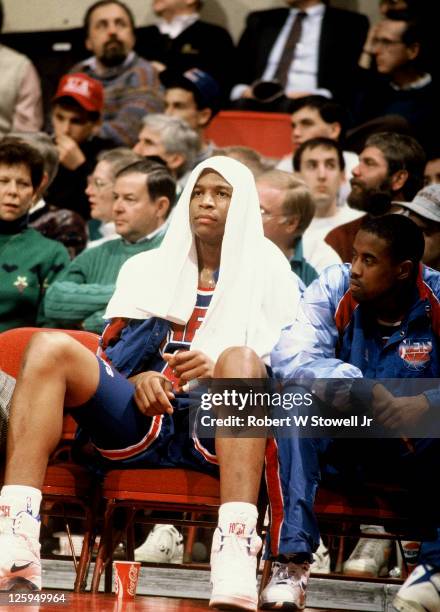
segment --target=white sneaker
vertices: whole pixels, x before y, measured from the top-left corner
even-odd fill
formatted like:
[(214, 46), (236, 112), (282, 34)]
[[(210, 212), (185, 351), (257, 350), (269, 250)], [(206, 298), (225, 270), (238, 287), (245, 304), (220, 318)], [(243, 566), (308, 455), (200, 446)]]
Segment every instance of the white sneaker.
[(306, 591), (309, 575), (310, 577), (310, 563), (306, 562), (299, 564), (291, 562), (287, 564), (283, 564), (275, 562), (272, 569), (272, 576), (270, 581), (261, 595), (260, 602), (260, 608), (267, 609), (281, 610), (285, 609), (292, 610), (304, 610), (306, 602)]
[(219, 525), (214, 532), (211, 554), (211, 583), (213, 588), (209, 606), (222, 609), (235, 608), (256, 611), (258, 602), (256, 574), (257, 564), (257, 555), (261, 548), (263, 542), (254, 529), (248, 530), (242, 523), (231, 523), (226, 532)]
[(39, 535), (40, 527), (40, 519), (33, 517), (28, 511), (22, 511), (11, 517), (6, 515), (4, 509), (9, 507), (3, 506), (3, 510), (0, 514), (0, 591), (26, 591), (41, 590), (41, 569)]
[(407, 579), (398, 592), (393, 602), (393, 607), (400, 612), (440, 612), (440, 571), (427, 564), (417, 566)]
[(320, 543), (318, 549), (313, 553), (313, 557), (314, 561), (311, 567), (312, 573), (329, 574), (330, 570), (331, 561), (328, 548), (323, 543), (322, 539), (320, 539)]
[[(343, 565), (343, 574), (349, 574), (354, 576), (375, 577), (387, 574), (388, 563), (392, 548), (391, 540), (385, 539), (381, 539), (361, 538), (348, 559)], [(383, 528), (371, 526), (363, 530), (367, 533), (383, 533)]]
[[(52, 534), (53, 537), (58, 539), (59, 543), (57, 548), (51, 552), (56, 555), (71, 556), (72, 554), (72, 550), (68, 534), (65, 532), (56, 532)], [(82, 549), (83, 542), (84, 536), (76, 534), (71, 534), (71, 540), (73, 547), (73, 551), (76, 557), (80, 556)]]
[(173, 525), (165, 524), (156, 524), (151, 531), (143, 544), (134, 551), (136, 561), (181, 564), (183, 561), (183, 536)]

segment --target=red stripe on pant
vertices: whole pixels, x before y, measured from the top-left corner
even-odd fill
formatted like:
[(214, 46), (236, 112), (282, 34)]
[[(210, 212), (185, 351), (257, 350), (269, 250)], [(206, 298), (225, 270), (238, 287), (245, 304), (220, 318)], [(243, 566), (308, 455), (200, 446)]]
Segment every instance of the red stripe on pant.
[(279, 469), (278, 454), (278, 447), (275, 439), (270, 438), (267, 442), (265, 455), (266, 471), (265, 475), (266, 479), (266, 484), (270, 507), (270, 534), (271, 550), (270, 552), (272, 556), (277, 556), (279, 552), (280, 537), (284, 516), (284, 506)]
[(113, 450), (103, 449), (96, 447), (100, 454), (104, 457), (111, 460), (121, 460), (130, 458), (144, 451), (156, 440), (160, 433), (162, 424), (163, 415), (157, 415), (152, 418), (152, 424), (147, 434), (140, 442), (125, 449), (117, 449)]

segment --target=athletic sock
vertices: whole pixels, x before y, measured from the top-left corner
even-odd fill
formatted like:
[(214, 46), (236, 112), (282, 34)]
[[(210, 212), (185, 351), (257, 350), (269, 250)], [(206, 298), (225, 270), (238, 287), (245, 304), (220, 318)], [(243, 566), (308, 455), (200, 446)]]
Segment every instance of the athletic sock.
[(229, 533), (236, 532), (238, 535), (244, 528), (239, 526), (245, 526), (247, 532), (255, 528), (258, 516), (258, 512), (257, 507), (253, 504), (245, 502), (228, 502), (221, 505), (219, 509), (219, 525), (225, 531), (225, 527)]
[(4, 485), (0, 492), (0, 510), (2, 510), (4, 514), (12, 517), (20, 512), (25, 511), (31, 514), (36, 518), (39, 514), (42, 497), (42, 494), (40, 490), (33, 487), (21, 485)]

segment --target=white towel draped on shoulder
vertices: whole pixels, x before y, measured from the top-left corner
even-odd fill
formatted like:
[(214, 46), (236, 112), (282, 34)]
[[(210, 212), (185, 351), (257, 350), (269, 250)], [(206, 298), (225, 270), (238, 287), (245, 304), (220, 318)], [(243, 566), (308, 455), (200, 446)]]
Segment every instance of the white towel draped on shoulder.
[(288, 261), (277, 247), (264, 236), (257, 192), (252, 174), (244, 165), (234, 159), (218, 156), (203, 161), (193, 171), (174, 211), (166, 236), (158, 249), (136, 255), (124, 264), (119, 274), (115, 292), (107, 307), (106, 318), (123, 317), (142, 319), (158, 317), (180, 324), (188, 322), (195, 305), (198, 280), (197, 252), (189, 218), (189, 204), (194, 185), (203, 170), (210, 168), (222, 175), (233, 187), (222, 246), (219, 276), (214, 294), (204, 320), (196, 334), (191, 349), (204, 351), (211, 359), (216, 360), (222, 351), (231, 346), (249, 346), (267, 363), (270, 352), (280, 336), (281, 329), (295, 319), (300, 297), (297, 279), (291, 270)]

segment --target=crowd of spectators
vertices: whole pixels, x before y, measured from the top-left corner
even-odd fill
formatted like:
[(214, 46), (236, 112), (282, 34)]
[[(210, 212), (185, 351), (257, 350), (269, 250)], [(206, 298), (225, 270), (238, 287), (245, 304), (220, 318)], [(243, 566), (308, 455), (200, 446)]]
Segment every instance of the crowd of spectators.
[[(433, 57), (439, 48), (434, 27), (436, 8), (420, 0), (379, 0), (380, 19), (371, 25), (365, 15), (333, 7), (325, 0), (285, 0), (285, 7), (250, 12), (236, 46), (225, 28), (201, 20), (202, 0), (152, 0), (156, 23), (138, 28), (129, 5), (118, 0), (99, 0), (89, 7), (84, 17), (84, 46), (91, 55), (61, 74), (48, 108), (43, 109), (45, 73), (38, 74), (29, 57), (0, 44), (0, 302), (0, 331), (27, 326), (85, 329), (102, 335), (106, 319), (107, 351), (114, 364), (151, 329), (128, 323), (140, 309), (159, 327), (167, 347), (156, 345), (141, 365), (160, 362), (165, 368), (159, 378), (146, 378), (147, 391), (135, 400), (145, 415), (171, 418), (169, 379), (176, 385), (207, 374), (228, 377), (232, 366), (259, 379), (270, 365), (277, 376), (332, 377), (439, 377), (440, 168), (439, 73)], [(286, 523), (272, 508), (269, 553), (277, 562), (261, 601), (266, 609), (303, 609), (312, 553), (325, 545), (320, 539), (307, 486), (316, 491), (318, 479), (313, 469), (329, 450), (329, 446), (279, 440), (279, 503), (284, 505)], [(294, 296), (294, 316), (287, 321), (280, 305), (273, 308), (280, 326), (267, 354), (250, 345), (255, 354), (197, 352), (194, 362), (170, 355), (175, 337), (191, 357), (200, 329), (213, 320), (228, 325), (222, 343), (233, 333), (259, 329), (240, 317), (231, 325), (232, 307), (225, 294), (241, 285), (252, 317), (265, 317), (270, 291), (256, 280), (251, 258), (290, 281), (273, 291)], [(207, 128), (220, 110), (288, 112), (291, 123), (291, 152), (278, 160), (235, 142), (221, 148), (207, 137)], [(427, 598), (409, 581), (396, 600), (396, 610), (440, 610), (440, 540), (423, 547), (419, 581), (429, 592)], [(382, 537), (367, 546), (362, 536), (343, 568), (345, 573), (377, 577), (389, 557), (391, 542)], [(230, 504), (243, 504), (220, 512), (231, 520), (233, 537), (243, 536), (237, 526), (242, 521), (254, 555), (259, 546), (254, 532), (253, 490), (237, 499), (238, 482), (233, 483)], [(216, 533), (221, 546), (213, 552), (214, 594), (211, 603), (255, 610), (255, 584), (229, 598), (217, 559), (225, 535)], [(156, 290), (175, 279), (163, 301), (141, 292), (149, 308), (127, 303), (142, 280), (140, 262), (145, 262)], [(399, 411), (394, 395), (378, 384), (370, 397), (376, 416)], [(14, 383), (0, 372), (0, 451)], [(161, 549), (161, 537), (182, 539), (175, 528), (153, 530), (142, 550)], [(406, 356), (412, 341), (423, 348), (429, 368), (413, 367)], [(81, 365), (88, 359), (59, 339), (52, 348)], [(439, 403), (437, 396), (425, 395), (412, 409), (418, 416)], [(59, 369), (60, 380), (75, 405), (74, 379)], [(236, 266), (221, 250), (227, 238), (228, 249), (243, 243)], [(0, 539), (3, 499), (15, 498), (14, 478), (0, 495)], [(209, 304), (218, 281), (224, 313)], [(398, 330), (402, 339), (393, 358), (385, 354)], [(135, 379), (146, 370), (121, 368), (122, 373)], [(237, 209), (237, 193), (247, 202), (241, 217)], [(192, 316), (188, 306), (192, 288), (197, 302)], [(196, 206), (214, 209), (203, 216), (191, 212)], [(199, 288), (193, 282), (194, 262), (198, 262)], [(248, 465), (259, 466), (260, 448)], [(225, 290), (219, 269), (229, 271)], [(173, 302), (177, 296), (185, 302), (185, 312)], [(230, 465), (221, 452), (220, 471)], [(40, 501), (32, 496), (32, 518)], [(365, 532), (381, 532), (378, 526), (365, 526)], [(81, 386), (88, 402), (95, 395)], [(223, 224), (220, 234), (214, 230), (219, 218)], [(40, 587), (40, 577), (25, 579)], [(276, 484), (268, 481), (269, 498)], [(0, 550), (0, 591), (3, 568)], [(0, 0), (0, 29), (4, 18)], [(85, 421), (82, 407), (77, 422)]]

